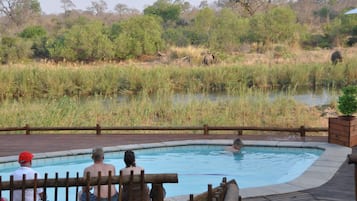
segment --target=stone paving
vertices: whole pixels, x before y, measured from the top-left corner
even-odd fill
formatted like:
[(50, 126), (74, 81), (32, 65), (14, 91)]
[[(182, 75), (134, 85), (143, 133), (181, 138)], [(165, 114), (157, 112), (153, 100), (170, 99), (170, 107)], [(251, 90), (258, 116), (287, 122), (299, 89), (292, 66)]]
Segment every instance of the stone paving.
[[(178, 134), (138, 134), (134, 135), (126, 134), (104, 134), (100, 135), (90, 134), (47, 134), (27, 135), (17, 134), (5, 135), (0, 135), (0, 157), (15, 156), (20, 152), (24, 150), (28, 150), (37, 153), (63, 151), (77, 149), (89, 149), (95, 146), (101, 146), (106, 147), (122, 145), (152, 143), (172, 141), (182, 140), (227, 139), (233, 141), (237, 136), (232, 134), (226, 135)], [(347, 164), (346, 155), (343, 160), (345, 160), (342, 165), (328, 182), (320, 186), (309, 189), (273, 195), (266, 195), (246, 198), (242, 197), (244, 201), (270, 201), (274, 200), (279, 201), (285, 200), (290, 201), (351, 201), (355, 200), (354, 166)], [(304, 142), (326, 142), (328, 137), (303, 137), (305, 138), (286, 136), (250, 135), (238, 136), (245, 140), (285, 141)], [(357, 153), (357, 148), (352, 148), (353, 153)]]

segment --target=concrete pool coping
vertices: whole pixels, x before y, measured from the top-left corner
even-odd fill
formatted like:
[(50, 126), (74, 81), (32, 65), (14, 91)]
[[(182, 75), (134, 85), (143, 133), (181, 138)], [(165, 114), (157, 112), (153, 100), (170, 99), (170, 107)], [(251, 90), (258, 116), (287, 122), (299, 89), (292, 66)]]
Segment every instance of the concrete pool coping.
[[(267, 141), (247, 140), (243, 140), (244, 144), (250, 146), (290, 147), (303, 148), (319, 148), (324, 150), (323, 154), (299, 177), (291, 181), (286, 183), (260, 187), (248, 188), (240, 189), (240, 195), (244, 198), (287, 193), (314, 188), (320, 186), (330, 180), (334, 175), (346, 159), (346, 156), (352, 152), (351, 148), (324, 142), (301, 142), (279, 141)], [(232, 140), (182, 140), (178, 141), (173, 141), (154, 143), (138, 144), (122, 145), (118, 146), (104, 147), (105, 152), (111, 152), (132, 149), (141, 149), (170, 146), (191, 145), (204, 145), (208, 144), (223, 145), (231, 145)], [(89, 154), (91, 153), (91, 149), (74, 149), (76, 150), (42, 153), (35, 153), (36, 159), (49, 159), (55, 157), (70, 157), (78, 155)], [(0, 163), (17, 163), (17, 156), (8, 156), (6, 157), (0, 157)], [(188, 195), (184, 195), (165, 199), (175, 201), (188, 199)], [(239, 186), (239, 181), (237, 181), (237, 182)]]

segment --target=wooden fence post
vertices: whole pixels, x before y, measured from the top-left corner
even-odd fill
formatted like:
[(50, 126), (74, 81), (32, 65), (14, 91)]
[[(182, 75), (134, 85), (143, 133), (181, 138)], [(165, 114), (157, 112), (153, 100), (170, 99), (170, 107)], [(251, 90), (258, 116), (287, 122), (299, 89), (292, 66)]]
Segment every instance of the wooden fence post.
[(209, 134), (208, 125), (206, 124), (204, 124), (204, 135), (208, 135)]
[(99, 124), (96, 124), (96, 133), (97, 135), (101, 135), (101, 128)]
[(304, 126), (301, 126), (300, 129), (300, 135), (301, 137), (305, 137), (306, 135), (306, 131)]
[(26, 124), (25, 127), (25, 131), (26, 135), (30, 135), (30, 128), (29, 124)]

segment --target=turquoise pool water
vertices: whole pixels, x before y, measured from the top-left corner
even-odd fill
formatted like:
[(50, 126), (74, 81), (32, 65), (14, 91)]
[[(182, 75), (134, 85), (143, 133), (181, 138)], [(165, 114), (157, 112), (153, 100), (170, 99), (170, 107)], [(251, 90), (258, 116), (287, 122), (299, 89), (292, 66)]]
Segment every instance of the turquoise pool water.
[[(200, 193), (207, 190), (207, 184), (218, 186), (223, 177), (236, 180), (240, 188), (257, 187), (288, 182), (298, 177), (324, 152), (321, 149), (299, 148), (267, 147), (245, 146), (240, 153), (233, 153), (226, 151), (222, 145), (191, 145), (189, 146), (181, 146), (135, 150), (136, 155), (137, 165), (144, 167), (146, 173), (178, 173), (179, 179), (179, 184), (165, 184), (168, 197), (182, 195)], [(47, 172), (49, 177), (54, 177), (56, 171), (60, 177), (64, 177), (69, 170), (71, 178), (75, 176), (78, 171), (81, 175), (84, 168), (92, 163), (90, 155), (81, 155), (47, 159), (33, 160), (33, 166), (42, 176)], [(117, 172), (124, 167), (123, 156), (123, 152), (114, 152), (105, 154), (105, 162), (115, 164)], [(3, 180), (8, 180), (9, 176), (18, 166), (15, 164), (10, 165), (0, 164), (0, 171)]]

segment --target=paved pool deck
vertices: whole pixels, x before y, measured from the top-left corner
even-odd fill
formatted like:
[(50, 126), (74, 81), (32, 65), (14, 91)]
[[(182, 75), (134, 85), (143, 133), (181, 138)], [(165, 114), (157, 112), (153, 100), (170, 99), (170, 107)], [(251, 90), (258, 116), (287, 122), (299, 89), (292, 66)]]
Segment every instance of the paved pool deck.
[[(319, 160), (314, 163), (302, 176), (288, 183), (259, 188), (240, 189), (243, 200), (256, 201), (280, 200), (293, 201), (297, 200), (306, 201), (350, 201), (355, 200), (354, 166), (347, 164), (347, 154), (352, 152), (357, 153), (356, 147), (352, 149), (336, 145), (327, 143), (327, 137), (302, 137), (290, 136), (245, 135), (239, 137), (248, 145), (290, 146), (299, 147), (319, 147), (326, 150)], [(101, 146), (106, 147), (106, 151), (131, 148), (142, 147), (162, 146), (193, 143), (197, 144), (202, 143), (213, 143), (230, 144), (238, 135), (225, 135), (177, 134), (134, 134), (136, 135), (122, 134), (118, 135), (112, 134), (95, 135), (91, 134), (74, 134), (76, 135), (64, 134), (60, 135), (56, 134), (18, 135), (13, 134), (11, 135), (0, 135), (0, 161), (16, 160), (17, 154), (23, 150), (27, 150), (36, 153), (36, 157), (50, 157), (60, 154), (60, 155), (67, 154), (71, 155), (89, 152), (93, 146)], [(187, 200), (187, 197), (177, 197), (169, 200)]]

